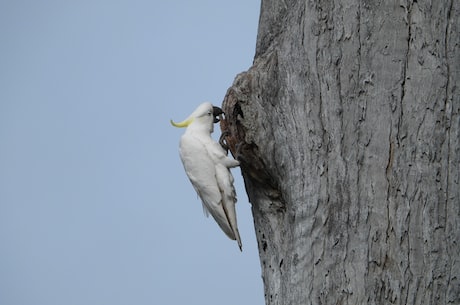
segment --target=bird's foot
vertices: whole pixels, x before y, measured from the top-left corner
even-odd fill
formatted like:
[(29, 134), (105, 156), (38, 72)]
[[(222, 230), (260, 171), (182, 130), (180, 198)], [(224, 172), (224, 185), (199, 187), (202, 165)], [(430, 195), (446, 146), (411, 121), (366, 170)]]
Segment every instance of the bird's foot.
[(245, 161), (244, 154), (242, 152), (245, 143), (244, 142), (240, 142), (235, 145), (235, 149), (234, 158), (241, 163)]
[(221, 146), (226, 152), (227, 155), (228, 153), (229, 147), (227, 143), (226, 138), (230, 133), (227, 131), (223, 131), (219, 139), (219, 143)]

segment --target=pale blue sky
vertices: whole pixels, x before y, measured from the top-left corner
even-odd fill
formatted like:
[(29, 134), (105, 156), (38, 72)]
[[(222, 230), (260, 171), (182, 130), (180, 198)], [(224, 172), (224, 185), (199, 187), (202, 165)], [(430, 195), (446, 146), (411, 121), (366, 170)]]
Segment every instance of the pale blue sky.
[(251, 212), (239, 169), (233, 170), (239, 199), (237, 210), (244, 251), (240, 253), (236, 242), (229, 240), (211, 218), (205, 218), (201, 205), (183, 170), (178, 154), (178, 141), (183, 131), (169, 126), (169, 119), (182, 120), (204, 100), (220, 105), (235, 76), (250, 67), (254, 54), (260, 1), (112, 1), (94, 0), (72, 1), (40, 1), (2, 0), (0, 4), (0, 305), (56, 305), (237, 304), (263, 304), (263, 289)]

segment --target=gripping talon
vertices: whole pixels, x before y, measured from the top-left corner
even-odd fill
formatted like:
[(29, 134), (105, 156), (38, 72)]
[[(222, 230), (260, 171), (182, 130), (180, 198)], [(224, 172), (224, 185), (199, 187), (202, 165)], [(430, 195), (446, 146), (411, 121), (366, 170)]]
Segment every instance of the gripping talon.
[(243, 154), (241, 152), (244, 143), (242, 142), (235, 144), (235, 150), (234, 158), (238, 161), (244, 161)]
[(219, 139), (219, 143), (221, 146), (226, 152), (227, 155), (228, 153), (229, 147), (227, 143), (226, 144), (226, 139), (225, 139), (230, 133), (227, 131), (223, 131)]

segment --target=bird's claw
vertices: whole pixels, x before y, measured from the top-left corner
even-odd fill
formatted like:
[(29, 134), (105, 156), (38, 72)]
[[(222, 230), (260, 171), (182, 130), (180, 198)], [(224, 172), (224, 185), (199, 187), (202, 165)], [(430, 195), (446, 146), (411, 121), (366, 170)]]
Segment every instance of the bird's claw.
[(242, 153), (241, 152), (243, 148), (244, 144), (244, 142), (240, 142), (235, 145), (235, 151), (234, 158), (241, 163), (241, 161), (244, 161), (244, 158)]
[(223, 131), (219, 139), (219, 143), (221, 146), (226, 152), (227, 155), (228, 153), (229, 147), (226, 141), (226, 137), (230, 134), (228, 131)]

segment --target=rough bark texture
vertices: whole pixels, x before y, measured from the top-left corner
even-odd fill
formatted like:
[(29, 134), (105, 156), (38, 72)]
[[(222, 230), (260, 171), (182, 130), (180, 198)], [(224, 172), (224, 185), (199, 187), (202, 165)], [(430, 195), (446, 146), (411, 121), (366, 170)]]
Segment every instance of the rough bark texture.
[(262, 0), (255, 61), (250, 70), (237, 76), (222, 105), (227, 119), (222, 126), (230, 132), (227, 141), (233, 153), (238, 153), (249, 199), (252, 204), (267, 304), (460, 304), (460, 99), (460, 1), (386, 1), (352, 0), (296, 1)]

